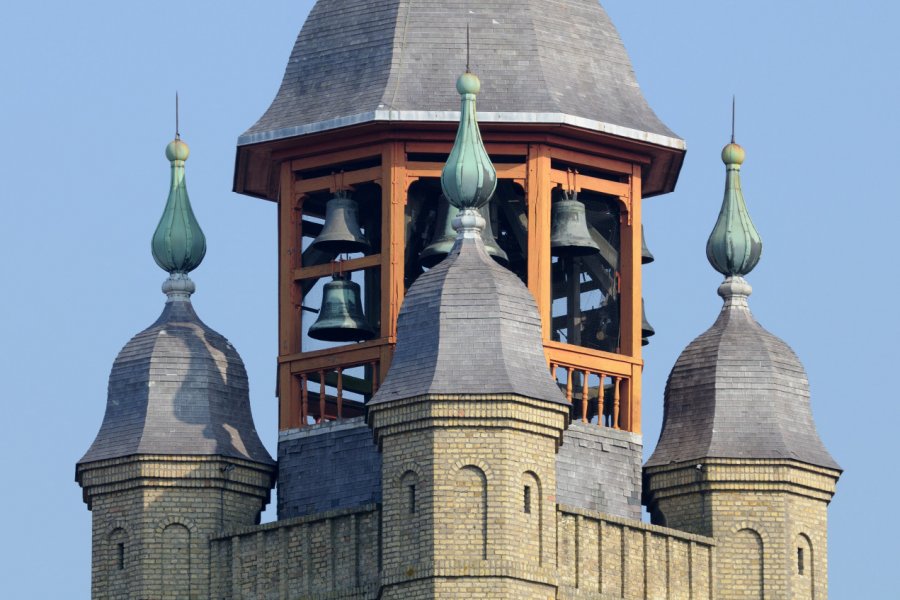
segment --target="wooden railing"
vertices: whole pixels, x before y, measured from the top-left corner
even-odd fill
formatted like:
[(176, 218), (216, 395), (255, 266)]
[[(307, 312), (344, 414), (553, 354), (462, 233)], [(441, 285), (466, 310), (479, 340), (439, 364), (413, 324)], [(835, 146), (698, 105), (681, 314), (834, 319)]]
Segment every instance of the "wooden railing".
[[(376, 392), (380, 384), (382, 355), (385, 345), (381, 339), (363, 343), (318, 351), (282, 358), (282, 368), (289, 368), (291, 390), (286, 392), (293, 398), (291, 412), (297, 416), (291, 418), (292, 427), (304, 427), (313, 423), (360, 416), (364, 414), (366, 401)], [(363, 377), (351, 375), (349, 371), (363, 366), (365, 372)]]
[(545, 347), (548, 356), (550, 372), (572, 406), (571, 418), (591, 423), (596, 416), (598, 426), (619, 429), (629, 429), (627, 416), (632, 405), (630, 375), (633, 365), (626, 359), (596, 357), (592, 361), (580, 356), (569, 356), (569, 352), (551, 347)]

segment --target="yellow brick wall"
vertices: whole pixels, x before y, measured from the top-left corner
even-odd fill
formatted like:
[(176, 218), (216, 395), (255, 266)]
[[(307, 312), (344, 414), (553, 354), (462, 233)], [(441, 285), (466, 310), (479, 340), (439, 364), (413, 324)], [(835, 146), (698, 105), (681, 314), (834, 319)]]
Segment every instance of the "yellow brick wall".
[(582, 509), (559, 507), (557, 516), (559, 532), (559, 599), (604, 598), (679, 600), (709, 600), (713, 598), (711, 576), (713, 566), (715, 543), (712, 539)]
[(102, 462), (80, 467), (78, 475), (92, 511), (93, 529), (92, 564), (92, 598), (99, 600), (150, 598), (162, 600), (205, 599), (210, 598), (210, 537), (221, 533), (222, 529), (255, 524), (267, 499), (273, 476), (271, 468), (260, 469), (251, 463), (230, 463), (214, 457), (157, 457), (140, 456)]
[[(647, 493), (670, 527), (711, 536), (716, 540), (717, 558), (714, 572), (717, 597), (723, 600), (751, 600), (777, 598), (797, 600), (824, 600), (827, 596), (827, 507), (839, 473), (790, 461), (719, 460), (707, 459), (700, 470), (693, 464), (649, 471)], [(802, 574), (799, 562), (798, 549), (803, 551)]]

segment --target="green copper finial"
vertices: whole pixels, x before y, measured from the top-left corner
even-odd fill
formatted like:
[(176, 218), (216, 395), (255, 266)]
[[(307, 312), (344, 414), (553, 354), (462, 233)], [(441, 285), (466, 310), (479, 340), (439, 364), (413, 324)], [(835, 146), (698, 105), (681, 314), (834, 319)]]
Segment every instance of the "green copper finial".
[(726, 183), (723, 203), (715, 226), (708, 240), (706, 250), (708, 259), (713, 268), (727, 277), (747, 275), (758, 264), (762, 251), (762, 241), (749, 215), (741, 190), (740, 169), (745, 157), (745, 153), (742, 147), (732, 141), (723, 148), (722, 159), (726, 166)]
[(206, 240), (192, 210), (186, 187), (184, 164), (189, 155), (189, 149), (176, 131), (176, 139), (168, 144), (165, 151), (166, 157), (171, 163), (171, 187), (163, 214), (153, 236), (151, 246), (154, 259), (161, 268), (171, 274), (186, 274), (198, 267), (206, 253)]
[(467, 71), (458, 78), (456, 86), (461, 98), (461, 114), (459, 127), (455, 142), (441, 176), (442, 189), (446, 197), (453, 206), (461, 210), (469, 208), (476, 209), (486, 204), (493, 194), (497, 184), (496, 173), (483, 144), (476, 116), (476, 96), (480, 90), (481, 85), (477, 76)]

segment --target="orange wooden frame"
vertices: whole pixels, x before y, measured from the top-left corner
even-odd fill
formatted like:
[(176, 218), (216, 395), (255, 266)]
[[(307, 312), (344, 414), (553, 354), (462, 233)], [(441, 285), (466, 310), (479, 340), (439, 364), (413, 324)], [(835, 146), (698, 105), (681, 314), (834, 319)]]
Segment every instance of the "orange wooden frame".
[[(279, 213), (279, 429), (284, 430), (303, 426), (306, 413), (297, 375), (354, 364), (377, 364), (376, 380), (383, 380), (390, 365), (396, 338), (396, 321), (404, 297), (405, 207), (409, 186), (422, 177), (439, 177), (444, 163), (409, 161), (409, 154), (449, 154), (453, 140), (453, 131), (406, 132), (410, 139), (402, 140), (373, 136), (370, 145), (345, 149), (333, 144), (322, 144), (322, 152), (312, 152), (308, 144), (299, 152), (284, 151), (280, 178)], [(524, 186), (528, 221), (527, 284), (535, 298), (542, 318), (545, 355), (549, 365), (602, 373), (621, 381), (621, 410), (617, 401), (617, 426), (640, 433), (641, 379), (641, 197), (641, 169), (648, 159), (604, 144), (594, 146), (582, 140), (569, 140), (553, 135), (531, 135), (532, 142), (513, 132), (484, 134), (488, 154), (496, 156), (522, 156), (522, 163), (497, 162), (498, 178), (515, 180)], [(345, 187), (373, 181), (381, 186), (381, 252), (341, 263), (343, 272), (379, 268), (381, 276), (381, 337), (362, 343), (304, 352), (300, 343), (302, 328), (300, 281), (329, 275), (335, 266), (328, 264), (305, 267), (300, 264), (303, 197), (314, 191), (334, 191), (334, 177), (317, 175), (306, 179), (297, 174), (331, 168), (340, 170), (342, 164), (379, 157), (382, 165), (343, 172)], [(566, 183), (565, 172), (551, 168), (552, 160), (616, 175), (608, 179), (579, 173), (576, 187), (617, 197), (623, 205), (619, 270), (621, 294), (621, 355), (556, 342), (551, 339), (551, 313), (550, 196), (553, 186)]]

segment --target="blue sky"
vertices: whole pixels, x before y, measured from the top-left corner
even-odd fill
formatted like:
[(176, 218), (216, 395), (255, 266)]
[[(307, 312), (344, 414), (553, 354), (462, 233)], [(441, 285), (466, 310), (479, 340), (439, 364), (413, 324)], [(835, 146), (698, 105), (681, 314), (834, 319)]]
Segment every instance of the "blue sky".
[[(311, 3), (281, 0), (264, 3), (210, 2), (170, 3), (72, 2), (16, 3), (6, 8), (0, 24), (0, 121), (6, 134), (0, 152), (3, 185), (0, 253), (4, 258), (0, 343), (2, 515), (6, 518), (0, 588), (6, 598), (90, 597), (90, 518), (74, 480), (74, 464), (91, 442), (103, 416), (109, 367), (122, 344), (156, 319), (165, 299), (158, 289), (164, 277), (150, 256), (149, 242), (167, 196), (168, 166), (162, 151), (173, 134), (172, 95), (177, 88), (182, 98), (182, 135), (192, 148), (186, 177), (194, 208), (208, 239), (208, 256), (193, 276), (199, 290), (193, 299), (200, 316), (234, 342), (248, 366), (256, 425), (274, 454), (276, 434), (274, 387), (276, 340), (275, 205), (231, 193), (235, 139), (260, 116), (276, 92), (287, 58)], [(737, 137), (748, 153), (743, 173), (745, 198), (765, 245), (762, 260), (749, 279), (755, 290), (750, 304), (759, 322), (792, 345), (808, 369), (819, 434), (846, 471), (830, 510), (830, 583), (832, 598), (890, 598), (897, 551), (891, 543), (900, 532), (890, 504), (900, 491), (890, 472), (897, 446), (898, 397), (891, 375), (897, 364), (897, 275), (892, 251), (899, 214), (893, 149), (899, 136), (900, 4), (886, 1), (834, 2), (607, 0), (604, 4), (625, 41), (645, 95), (660, 116), (690, 147), (676, 192), (646, 201), (644, 212), (648, 242), (657, 260), (644, 270), (647, 313), (657, 333), (645, 353), (644, 431), (647, 451), (656, 444), (665, 378), (681, 349), (713, 322), (720, 303), (715, 291), (720, 279), (705, 261), (704, 246), (721, 202), (725, 174), (718, 152), (728, 140), (731, 94), (738, 98)]]

